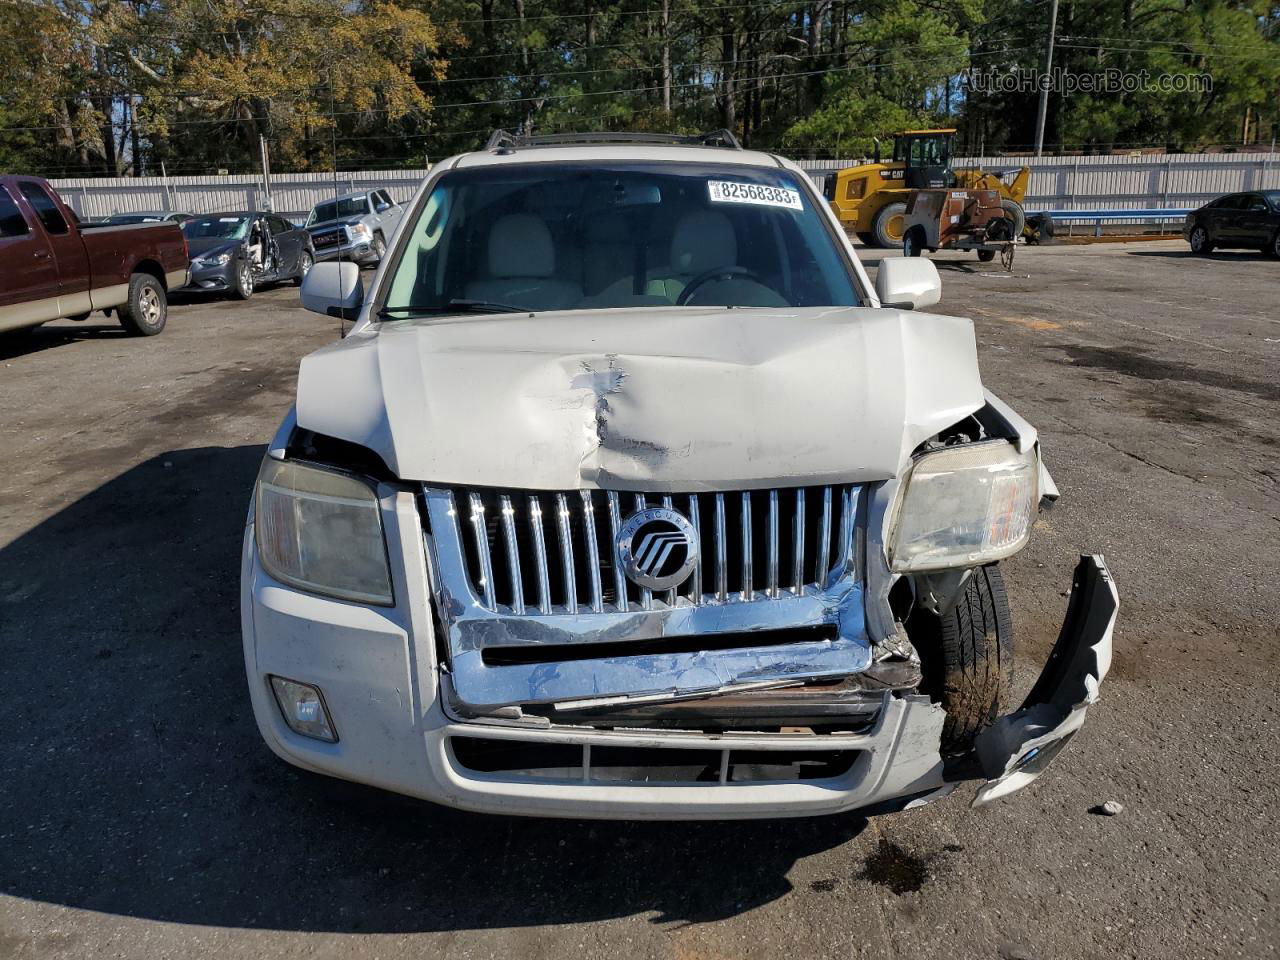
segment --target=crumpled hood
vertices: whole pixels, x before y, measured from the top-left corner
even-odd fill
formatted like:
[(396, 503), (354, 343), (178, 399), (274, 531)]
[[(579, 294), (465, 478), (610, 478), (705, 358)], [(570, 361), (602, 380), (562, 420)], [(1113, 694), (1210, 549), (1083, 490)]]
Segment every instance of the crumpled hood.
[(401, 478), (432, 483), (557, 490), (584, 488), (685, 492), (878, 480), (897, 475), (918, 443), (980, 408), (984, 401), (970, 319), (886, 309), (830, 308), (655, 308), (427, 319), (376, 324), (303, 359), (298, 384), (298, 426), (369, 447)]
[(216, 255), (222, 252), (235, 252), (241, 245), (243, 241), (237, 240), (228, 240), (224, 238), (202, 238), (187, 241), (188, 256), (193, 259)]

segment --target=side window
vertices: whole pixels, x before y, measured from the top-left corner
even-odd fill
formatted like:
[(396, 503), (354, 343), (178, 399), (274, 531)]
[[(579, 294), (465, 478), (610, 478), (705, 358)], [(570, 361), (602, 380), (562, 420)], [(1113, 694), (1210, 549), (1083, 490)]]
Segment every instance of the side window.
[(393, 204), (388, 194), (384, 191), (377, 191), (375, 194), (375, 208), (381, 213), (391, 208)]
[(278, 234), (284, 233), (293, 230), (292, 226), (281, 218), (272, 215), (268, 220), (269, 227), (273, 233)]
[(1245, 197), (1244, 202), (1244, 209), (1251, 211), (1267, 211), (1267, 205), (1262, 196), (1257, 194), (1250, 194)]
[(27, 235), (29, 231), (26, 221), (16, 203), (4, 187), (0, 187), (0, 237), (14, 237)]
[(68, 226), (57, 206), (52, 199), (40, 184), (28, 181), (21, 181), (18, 185), (22, 194), (30, 203), (37, 216), (48, 233), (56, 235), (67, 234)]

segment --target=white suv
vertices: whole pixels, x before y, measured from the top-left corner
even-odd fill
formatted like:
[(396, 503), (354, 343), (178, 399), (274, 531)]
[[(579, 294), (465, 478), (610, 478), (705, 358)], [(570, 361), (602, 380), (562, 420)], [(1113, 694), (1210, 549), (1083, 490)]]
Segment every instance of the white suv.
[(1081, 558), (1061, 638), (1042, 677), (1021, 709), (1000, 717), (1014, 647), (997, 561), (1025, 545), (1037, 509), (1057, 498), (1032, 427), (981, 386), (971, 321), (918, 311), (939, 300), (938, 274), (929, 260), (884, 259), (874, 289), (830, 210), (802, 171), (782, 157), (743, 150), (724, 132), (700, 138), (592, 135), (527, 141), (496, 134), (486, 150), (440, 162), (418, 192), (366, 298), (355, 264), (316, 264), (301, 289), (307, 308), (356, 321), (348, 337), (302, 360), (296, 400), (263, 461), (244, 538), (243, 645), (256, 720), (271, 750), (299, 767), (459, 807), (502, 813), (622, 818), (777, 817), (916, 805), (979, 777), (978, 803), (1029, 783), (1079, 726), (1108, 668), (1117, 596), (1101, 557)]

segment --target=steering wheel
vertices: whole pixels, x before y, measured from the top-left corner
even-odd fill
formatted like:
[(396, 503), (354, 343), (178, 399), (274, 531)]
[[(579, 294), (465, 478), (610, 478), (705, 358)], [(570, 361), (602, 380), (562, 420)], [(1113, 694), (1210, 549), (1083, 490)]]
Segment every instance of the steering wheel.
[(700, 287), (713, 280), (726, 280), (735, 277), (742, 277), (753, 281), (761, 286), (768, 287), (756, 273), (744, 267), (738, 266), (722, 266), (707, 270), (696, 276), (686, 285), (677, 298), (676, 305), (682, 306), (687, 305), (693, 294)]

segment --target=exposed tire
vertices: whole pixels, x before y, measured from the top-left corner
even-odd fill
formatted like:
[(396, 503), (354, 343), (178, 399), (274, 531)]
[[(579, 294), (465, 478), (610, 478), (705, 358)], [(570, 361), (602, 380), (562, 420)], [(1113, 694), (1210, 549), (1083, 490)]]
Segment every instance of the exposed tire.
[(1014, 649), (1014, 638), (1007, 596), (997, 564), (974, 569), (960, 598), (951, 611), (942, 617), (918, 609), (908, 621), (909, 634), (921, 657), (923, 676), (921, 690), (940, 702), (946, 712), (942, 738), (943, 754), (955, 754), (969, 749), (975, 736), (998, 717), (1011, 686)]
[(1189, 238), (1190, 247), (1193, 254), (1202, 255), (1207, 255), (1212, 252), (1213, 246), (1207, 231), (1203, 226), (1198, 225), (1193, 228)]
[(255, 280), (252, 265), (247, 259), (242, 259), (237, 267), (235, 282), (231, 292), (237, 299), (246, 300), (252, 296), (255, 288)]
[(380, 232), (375, 232), (372, 239), (371, 250), (374, 260), (379, 264), (386, 253), (386, 245), (384, 237)]
[(894, 202), (883, 207), (876, 216), (873, 229), (875, 245), (880, 247), (893, 249), (899, 247), (902, 243), (904, 234), (906, 202)]
[(162, 332), (167, 320), (167, 298), (162, 282), (150, 274), (134, 273), (130, 279), (127, 302), (117, 308), (120, 325), (129, 333), (137, 336), (153, 336)]
[(903, 257), (918, 257), (922, 255), (923, 241), (923, 231), (918, 226), (910, 230), (904, 235), (903, 242)]
[(995, 258), (996, 252), (995, 250), (980, 250), (976, 252), (980, 262), (990, 262)]
[(300, 259), (299, 268), (299, 272), (293, 281), (296, 286), (301, 286), (314, 263), (314, 258), (310, 251), (304, 251)]
[(1019, 203), (1009, 198), (1001, 198), (1001, 206), (1004, 217), (1009, 221), (1011, 233), (1010, 238), (1016, 240), (1022, 236), (1026, 225), (1026, 216), (1025, 212)]

